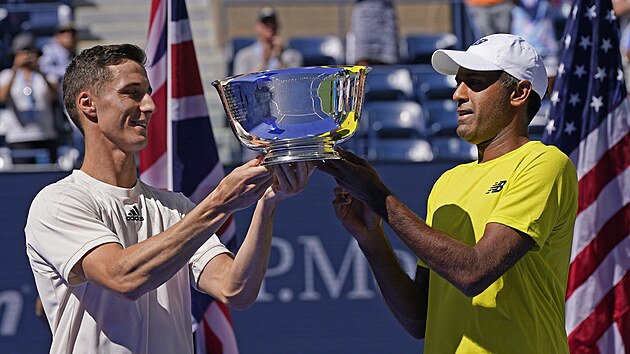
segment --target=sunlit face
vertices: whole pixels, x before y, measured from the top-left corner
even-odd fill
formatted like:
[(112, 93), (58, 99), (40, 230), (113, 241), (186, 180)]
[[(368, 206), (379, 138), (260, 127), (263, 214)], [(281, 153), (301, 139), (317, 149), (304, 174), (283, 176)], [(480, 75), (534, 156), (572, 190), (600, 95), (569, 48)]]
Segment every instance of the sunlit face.
[(22, 66), (33, 69), (37, 68), (38, 53), (36, 49), (24, 49), (15, 53), (14, 61), (21, 63), (21, 67)]
[(156, 110), (155, 104), (150, 95), (152, 90), (148, 80), (145, 68), (136, 62), (128, 60), (120, 64), (109, 67), (113, 75), (113, 79), (102, 87), (94, 99), (100, 132), (113, 144), (114, 148), (130, 153), (136, 152), (147, 146), (148, 126), (151, 116)]
[(74, 31), (63, 31), (65, 32), (58, 33), (56, 36), (58, 42), (65, 48), (71, 51), (74, 51), (76, 47), (76, 43), (77, 39), (76, 34)]
[(458, 106), (458, 118), (457, 135), (464, 140), (472, 144), (480, 144), (494, 139), (502, 130), (506, 128), (513, 118), (509, 112), (510, 106), (508, 90), (502, 86), (499, 80), (501, 71), (480, 72), (460, 68), (456, 76), (458, 86), (453, 96)]
[(267, 40), (267, 41), (271, 40), (276, 33), (277, 25), (273, 23), (265, 23), (258, 21), (257, 21), (255, 25), (255, 30), (258, 35), (259, 38), (263, 40)]

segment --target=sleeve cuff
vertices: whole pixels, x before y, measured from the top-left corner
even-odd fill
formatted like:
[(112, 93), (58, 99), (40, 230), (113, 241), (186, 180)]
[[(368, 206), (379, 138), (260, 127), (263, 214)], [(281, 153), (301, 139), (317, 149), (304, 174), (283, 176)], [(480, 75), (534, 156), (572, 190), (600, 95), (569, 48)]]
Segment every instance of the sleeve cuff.
[(83, 282), (79, 277), (72, 273), (72, 270), (76, 263), (82, 259), (88, 252), (97, 247), (103, 244), (110, 243), (116, 243), (120, 244), (120, 240), (114, 236), (108, 235), (92, 240), (84, 245), (72, 255), (72, 256), (64, 265), (61, 273), (63, 278), (71, 285), (77, 285)]

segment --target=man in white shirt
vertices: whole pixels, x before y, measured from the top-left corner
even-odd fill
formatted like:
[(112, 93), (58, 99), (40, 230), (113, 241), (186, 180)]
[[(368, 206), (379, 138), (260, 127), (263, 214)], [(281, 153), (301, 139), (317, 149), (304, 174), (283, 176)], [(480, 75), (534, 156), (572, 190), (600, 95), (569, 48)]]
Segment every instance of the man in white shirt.
[(258, 13), (255, 29), (257, 36), (256, 42), (238, 51), (234, 58), (234, 74), (242, 74), (256, 71), (289, 68), (302, 66), (303, 60), (302, 54), (297, 49), (286, 48), (282, 38), (278, 35), (279, 25), (278, 17), (274, 9), (270, 7), (262, 7)]
[[(137, 179), (135, 153), (148, 145), (147, 128), (156, 107), (150, 95), (152, 90), (144, 67), (146, 56), (141, 49), (131, 44), (95, 46), (85, 50), (72, 61), (63, 79), (64, 102), (70, 117), (84, 135), (85, 158), (81, 168), (62, 180), (46, 187), (37, 195), (31, 206), (25, 231), (28, 257), (53, 336), (50, 353), (193, 353), (189, 285), (193, 286), (234, 308), (245, 309), (255, 301), (267, 268), (275, 209), (279, 201), (303, 191), (313, 169), (312, 164), (276, 165), (269, 170), (254, 159), (237, 168), (223, 179), (215, 190), (196, 206), (182, 194), (156, 189)], [(247, 207), (257, 202), (248, 232), (237, 254), (232, 256), (213, 233), (235, 212)]]

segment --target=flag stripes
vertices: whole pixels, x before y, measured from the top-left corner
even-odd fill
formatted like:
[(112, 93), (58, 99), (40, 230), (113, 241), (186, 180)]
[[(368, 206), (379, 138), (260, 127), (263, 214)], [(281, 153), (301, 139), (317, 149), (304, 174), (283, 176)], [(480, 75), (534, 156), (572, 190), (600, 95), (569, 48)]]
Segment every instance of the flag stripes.
[[(570, 348), (590, 348), (585, 351), (580, 351), (580, 353), (601, 353), (596, 344), (598, 340), (608, 329), (613, 324), (619, 323), (623, 325), (624, 315), (627, 321), (627, 313), (622, 309), (628, 309), (628, 296), (630, 296), (630, 277), (627, 273), (620, 282), (604, 296), (596, 307), (592, 311), (571, 333), (568, 337)], [(624, 339), (624, 346), (628, 347), (630, 338), (630, 334), (627, 327), (621, 337)], [(604, 351), (602, 354), (609, 353)]]
[(147, 67), (147, 74), (153, 90), (152, 97), (158, 109), (152, 116), (148, 129), (148, 134), (150, 146), (139, 152), (140, 162), (139, 166), (140, 172), (140, 177), (144, 182), (157, 188), (168, 189), (168, 159), (166, 154), (167, 148), (167, 88), (166, 84), (167, 78), (167, 37), (166, 24), (167, 16), (166, 1), (152, 1), (148, 35), (146, 49), (148, 62)]
[(552, 104), (543, 140), (562, 149), (575, 164), (578, 176), (579, 197), (566, 296), (566, 322), (570, 351), (574, 353), (625, 353), (628, 348), (630, 309), (628, 305), (630, 256), (630, 110), (619, 49), (619, 25), (614, 13), (611, 0), (576, 0), (566, 24), (562, 42), (561, 62), (550, 98)]
[(628, 235), (623, 227), (630, 219), (630, 205), (626, 205), (610, 219), (607, 221), (605, 225), (595, 238), (575, 258), (569, 271), (567, 294), (567, 298), (593, 274), (597, 268), (610, 252), (614, 250)]
[[(149, 146), (140, 152), (140, 176), (143, 181), (158, 188), (182, 192), (196, 203), (204, 199), (218, 184), (225, 174), (220, 162), (207, 108), (187, 11), (185, 0), (152, 0), (151, 13), (146, 49), (148, 59), (147, 72), (153, 88), (152, 96), (158, 108), (149, 125)], [(191, 308), (193, 324), (196, 353), (235, 354), (238, 350), (229, 312), (226, 306), (206, 295), (191, 289)], [(236, 243), (234, 219), (230, 217), (217, 231), (217, 235), (228, 248), (235, 252)]]
[(630, 135), (626, 135), (622, 140), (611, 148), (600, 158), (595, 167), (580, 179), (579, 189), (578, 214), (595, 201), (602, 189), (616, 177), (630, 166)]
[(630, 129), (628, 117), (623, 113), (630, 111), (630, 104), (627, 100), (623, 100), (617, 108), (611, 112), (611, 116), (607, 119), (600, 123), (600, 125), (581, 140), (578, 147), (573, 150), (567, 150), (563, 149), (563, 151), (569, 151), (571, 159), (576, 165), (579, 180), (589, 172), (599, 160), (612, 146), (616, 144), (628, 134)]

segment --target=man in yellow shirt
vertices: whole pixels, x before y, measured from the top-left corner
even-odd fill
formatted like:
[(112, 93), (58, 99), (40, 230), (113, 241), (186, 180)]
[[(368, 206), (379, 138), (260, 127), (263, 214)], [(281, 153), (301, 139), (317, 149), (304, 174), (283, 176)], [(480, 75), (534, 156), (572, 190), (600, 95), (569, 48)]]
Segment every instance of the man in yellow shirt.
[[(357, 241), (370, 263), (386, 302), (403, 327), (416, 338), (425, 338), (425, 353), (569, 353), (564, 325), (564, 305), (573, 229), (577, 208), (577, 178), (575, 169), (568, 157), (556, 148), (529, 139), (527, 133), (528, 124), (540, 108), (540, 101), (547, 89), (547, 75), (541, 58), (530, 44), (515, 35), (499, 34), (485, 37), (472, 44), (467, 51), (438, 50), (433, 54), (432, 65), (441, 74), (455, 74), (458, 86), (452, 98), (457, 102), (457, 136), (478, 147), (478, 161), (460, 165), (444, 173), (435, 184), (428, 200), (426, 222), (414, 214), (385, 186), (376, 172), (367, 162), (346, 151), (340, 151), (344, 160), (329, 160), (318, 163), (318, 168), (334, 176), (338, 182), (333, 203), (337, 216)], [(395, 233), (419, 258), (415, 281), (408, 277), (399, 265), (383, 230), (381, 220), (387, 222)]]

